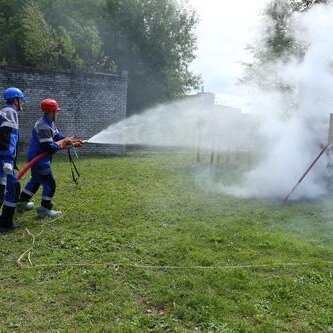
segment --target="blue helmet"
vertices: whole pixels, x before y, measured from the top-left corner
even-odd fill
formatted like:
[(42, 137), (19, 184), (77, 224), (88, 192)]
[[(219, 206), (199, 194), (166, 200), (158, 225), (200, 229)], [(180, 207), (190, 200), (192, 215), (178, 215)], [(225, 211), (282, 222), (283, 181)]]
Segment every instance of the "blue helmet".
[(7, 88), (4, 92), (3, 98), (6, 100), (8, 100), (16, 98), (22, 99), (24, 102), (26, 99), (26, 97), (21, 90), (15, 87), (9, 87), (11, 88)]

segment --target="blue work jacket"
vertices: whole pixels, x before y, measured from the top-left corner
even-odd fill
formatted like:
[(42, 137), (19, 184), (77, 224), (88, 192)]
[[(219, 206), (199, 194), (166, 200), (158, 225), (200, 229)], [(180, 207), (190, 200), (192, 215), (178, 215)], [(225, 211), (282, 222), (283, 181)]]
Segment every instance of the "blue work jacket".
[(14, 105), (7, 105), (2, 109), (0, 111), (0, 159), (4, 162), (13, 164), (16, 158), (18, 142), (19, 142), (19, 132), (18, 115)]
[(28, 162), (41, 153), (49, 150), (50, 154), (46, 156), (36, 163), (37, 164), (33, 167), (42, 170), (50, 168), (52, 157), (59, 149), (59, 148), (56, 142), (66, 137), (65, 135), (59, 132), (54, 121), (50, 120), (45, 114), (35, 124), (32, 130), (32, 135), (28, 151), (27, 158)]

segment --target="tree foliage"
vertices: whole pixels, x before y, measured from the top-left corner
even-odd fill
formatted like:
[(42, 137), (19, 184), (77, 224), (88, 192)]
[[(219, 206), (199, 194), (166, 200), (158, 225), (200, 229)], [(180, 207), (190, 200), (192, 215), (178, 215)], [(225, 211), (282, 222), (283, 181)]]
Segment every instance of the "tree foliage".
[(185, 6), (180, 0), (16, 0), (0, 0), (0, 64), (30, 66), (36, 68), (63, 70), (113, 73), (124, 71), (129, 71), (129, 86), (128, 103), (129, 113), (137, 112), (148, 106), (180, 97), (199, 83), (199, 77), (190, 72), (188, 66), (194, 58), (196, 46), (196, 37), (194, 32), (197, 22), (196, 14)]
[(294, 39), (291, 29), (291, 19), (293, 14), (297, 12), (302, 12), (308, 10), (318, 3), (326, 3), (330, 0), (271, 0), (268, 4), (263, 14), (266, 22), (265, 27), (261, 35), (260, 44), (249, 47), (249, 51), (253, 53), (253, 63), (246, 64), (244, 81), (250, 83), (266, 88), (275, 88), (282, 89), (289, 88), (284, 85), (283, 80), (280, 80), (278, 75), (267, 75), (268, 72), (267, 67), (273, 62), (279, 61), (284, 62), (288, 61), (291, 56), (301, 58), (304, 56), (307, 46), (299, 43)]
[(57, 68), (58, 66), (60, 52), (58, 48), (58, 38), (56, 31), (49, 25), (47, 23), (43, 14), (35, 2), (32, 2), (24, 7), (22, 18), (22, 26), (23, 30), (22, 37), (22, 42), (25, 59), (30, 65), (38, 67), (41, 63), (44, 68)]
[[(194, 12), (187, 11), (173, 0), (165, 0), (161, 1), (151, 0), (140, 1), (136, 0), (107, 0), (105, 14), (109, 27), (106, 31), (106, 39), (110, 40), (109, 52), (121, 70), (128, 70), (130, 74), (129, 92), (134, 98), (129, 99), (129, 110), (142, 109), (145, 105), (154, 104), (158, 102), (171, 100), (181, 96), (189, 89), (196, 86), (199, 79), (189, 71), (188, 66), (194, 58), (194, 52), (196, 48), (196, 39), (193, 30), (197, 22), (197, 18)], [(151, 96), (150, 101), (145, 100), (147, 95)]]

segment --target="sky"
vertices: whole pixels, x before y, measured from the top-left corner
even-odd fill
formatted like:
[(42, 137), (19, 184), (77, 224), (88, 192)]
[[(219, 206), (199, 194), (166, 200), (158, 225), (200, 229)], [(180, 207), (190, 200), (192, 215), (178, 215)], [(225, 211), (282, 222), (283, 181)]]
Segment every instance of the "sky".
[(200, 20), (197, 30), (198, 40), (198, 44), (197, 59), (192, 63), (191, 68), (195, 73), (200, 73), (203, 79), (205, 91), (220, 94), (232, 93), (235, 84), (242, 73), (241, 61), (246, 61), (250, 59), (250, 55), (244, 48), (254, 40), (261, 23), (260, 14), (263, 7), (268, 0), (239, 0), (235, 1), (225, 0), (190, 0), (189, 3), (197, 10)]

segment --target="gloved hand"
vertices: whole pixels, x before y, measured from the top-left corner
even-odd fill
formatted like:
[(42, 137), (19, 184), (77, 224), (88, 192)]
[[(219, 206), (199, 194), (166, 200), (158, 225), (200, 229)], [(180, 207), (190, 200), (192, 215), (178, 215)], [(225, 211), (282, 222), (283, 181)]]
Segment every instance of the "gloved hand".
[(83, 145), (83, 141), (77, 138), (71, 137), (67, 137), (63, 139), (56, 142), (59, 148), (60, 149), (64, 149), (69, 147), (70, 146), (81, 147)]
[(73, 137), (69, 137), (68, 139), (71, 145), (75, 146), (76, 147), (81, 147), (83, 145), (83, 141), (80, 139)]
[(74, 137), (75, 141), (73, 141), (73, 145), (76, 147), (82, 147), (84, 143), (81, 139), (75, 138)]
[(56, 144), (58, 145), (59, 149), (64, 149), (68, 147), (70, 145), (71, 145), (69, 138), (64, 138), (64, 139), (57, 141)]
[(13, 172), (13, 168), (12, 164), (8, 163), (4, 163), (3, 169), (6, 175), (7, 174), (12, 174)]

